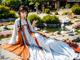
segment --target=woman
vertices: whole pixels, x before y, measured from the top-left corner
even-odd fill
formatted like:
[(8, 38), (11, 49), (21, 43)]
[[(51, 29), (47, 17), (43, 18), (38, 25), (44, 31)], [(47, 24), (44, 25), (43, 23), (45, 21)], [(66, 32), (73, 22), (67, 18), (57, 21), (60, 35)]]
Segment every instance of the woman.
[(20, 60), (71, 60), (77, 56), (77, 55), (73, 49), (69, 47), (66, 43), (59, 41), (54, 40), (56, 39), (52, 39), (45, 37), (41, 34), (35, 31), (31, 25), (29, 20), (24, 18), (27, 16), (28, 16), (28, 11), (27, 7), (23, 6), (20, 6), (19, 10), (19, 14), (20, 18), (16, 19), (14, 26), (14, 28), (12, 38), (8, 44), (4, 45), (2, 45), (3, 48), (16, 54), (22, 57), (22, 59)]

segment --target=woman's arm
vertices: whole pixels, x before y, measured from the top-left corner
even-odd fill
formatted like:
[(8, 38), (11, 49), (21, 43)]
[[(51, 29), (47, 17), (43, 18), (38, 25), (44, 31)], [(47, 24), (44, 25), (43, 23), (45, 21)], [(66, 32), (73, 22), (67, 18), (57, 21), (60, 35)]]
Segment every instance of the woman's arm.
[(47, 38), (49, 37), (45, 34), (47, 33), (35, 31), (34, 28), (36, 24), (37, 21), (34, 21), (32, 24), (32, 26), (29, 20), (28, 21), (29, 25), (32, 32), (36, 32)]
[(32, 26), (29, 20), (28, 21), (28, 22), (30, 29), (32, 32), (36, 32), (34, 28), (35, 26), (33, 23)]

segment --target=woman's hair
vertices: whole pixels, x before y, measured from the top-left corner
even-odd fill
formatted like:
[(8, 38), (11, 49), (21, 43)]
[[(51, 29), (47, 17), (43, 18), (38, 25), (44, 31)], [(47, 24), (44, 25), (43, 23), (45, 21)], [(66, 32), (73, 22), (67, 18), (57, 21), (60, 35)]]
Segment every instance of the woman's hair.
[(28, 12), (28, 7), (23, 5), (22, 4), (19, 8), (19, 15), (21, 11), (22, 12), (23, 11)]

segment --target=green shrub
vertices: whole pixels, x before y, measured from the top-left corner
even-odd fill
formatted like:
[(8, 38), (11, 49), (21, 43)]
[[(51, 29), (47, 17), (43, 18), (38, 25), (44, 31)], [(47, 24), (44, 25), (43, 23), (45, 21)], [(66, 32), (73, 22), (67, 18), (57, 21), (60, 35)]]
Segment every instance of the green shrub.
[(9, 17), (13, 18), (17, 18), (16, 13), (15, 11), (11, 10), (9, 12)]
[[(12, 9), (18, 10), (18, 8), (21, 4), (21, 0), (4, 0), (3, 2), (5, 6), (8, 6)], [(26, 3), (25, 1), (24, 4)]]
[(0, 5), (0, 19), (1, 19), (5, 18), (3, 19), (8, 18), (16, 18), (17, 16), (16, 17), (16, 12), (12, 10), (10, 10), (10, 8), (6, 6), (2, 5)]
[(38, 21), (37, 24), (41, 24), (42, 22), (41, 18), (37, 15), (35, 14), (31, 14), (33, 15), (29, 15), (28, 18), (31, 22), (32, 24), (33, 20), (37, 20)]
[(70, 8), (71, 7), (70, 4), (66, 4), (65, 7), (66, 8)]
[(80, 15), (80, 6), (76, 4), (74, 5), (73, 5), (71, 9), (74, 14), (76, 14)]
[(6, 12), (4, 13), (9, 13), (10, 8), (6, 6), (2, 5), (0, 5), (0, 12), (1, 10), (0, 14)]
[(50, 14), (50, 9), (45, 9), (45, 13)]
[(42, 20), (45, 22), (43, 23), (51, 23), (49, 24), (59, 23), (59, 20), (57, 16), (45, 15), (47, 16), (44, 16)]
[(75, 4), (71, 7), (79, 7), (79, 5), (77, 4)]
[(6, 6), (2, 5), (0, 5), (0, 18), (7, 18), (10, 10), (10, 8)]

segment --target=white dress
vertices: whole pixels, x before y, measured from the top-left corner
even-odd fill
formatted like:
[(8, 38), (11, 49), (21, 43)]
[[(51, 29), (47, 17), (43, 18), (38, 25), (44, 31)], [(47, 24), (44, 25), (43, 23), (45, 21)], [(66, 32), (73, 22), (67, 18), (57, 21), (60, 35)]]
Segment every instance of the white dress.
[[(28, 31), (28, 30), (25, 24), (26, 24), (26, 21), (25, 20), (21, 20), (21, 24), (25, 26), (22, 27), (24, 27), (24, 31), (26, 35), (28, 41), (30, 45), (29, 47), (30, 55), (30, 56), (29, 60), (73, 60), (76, 56), (77, 58), (77, 55), (74, 50), (65, 43), (61, 41), (56, 41), (55, 39), (47, 38), (43, 37), (43, 36), (36, 32), (35, 32), (30, 23), (30, 21), (28, 21), (29, 26), (32, 31), (34, 31), (35, 36), (37, 39), (40, 46), (41, 48), (42, 46), (42, 49), (38, 48), (36, 43), (34, 39), (30, 34)], [(12, 35), (12, 39), (10, 40), (9, 44), (15, 44), (17, 39), (17, 33), (20, 19), (18, 19), (20, 18), (16, 19), (14, 26), (14, 30)]]

